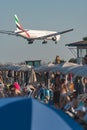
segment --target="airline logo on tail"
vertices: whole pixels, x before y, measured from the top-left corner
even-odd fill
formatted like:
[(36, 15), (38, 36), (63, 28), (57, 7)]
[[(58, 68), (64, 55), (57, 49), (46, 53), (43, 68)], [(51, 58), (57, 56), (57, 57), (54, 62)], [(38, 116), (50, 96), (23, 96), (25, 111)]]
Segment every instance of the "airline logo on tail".
[(15, 20), (16, 26), (19, 30), (22, 30), (23, 29), (21, 25), (19, 24), (19, 20), (16, 14), (13, 16), (15, 16)]
[(25, 32), (25, 33), (28, 37), (29, 39), (30, 37), (29, 33), (27, 33), (27, 31), (23, 29), (23, 28), (19, 22), (19, 20), (16, 14), (13, 16), (15, 16), (15, 20), (16, 26), (18, 30), (21, 30), (21, 32)]

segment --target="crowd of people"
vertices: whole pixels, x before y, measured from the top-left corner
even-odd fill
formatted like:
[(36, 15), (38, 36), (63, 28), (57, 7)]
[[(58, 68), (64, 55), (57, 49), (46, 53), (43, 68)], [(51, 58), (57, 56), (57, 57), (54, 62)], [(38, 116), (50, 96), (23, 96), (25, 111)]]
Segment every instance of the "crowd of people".
[[(69, 74), (66, 82), (66, 78), (65, 75), (61, 74), (60, 72), (56, 72), (51, 74), (49, 78), (48, 73), (43, 76), (45, 77), (43, 81), (36, 83), (28, 83), (23, 85), (19, 84), (17, 80), (6, 84), (3, 79), (3, 75), (4, 74), (0, 73), (0, 97), (2, 98), (6, 97), (25, 96), (34, 98), (43, 103), (48, 104), (56, 108), (56, 109), (60, 109), (64, 111), (70, 115), (71, 117), (75, 116), (79, 118), (85, 122), (86, 124), (87, 122), (87, 78), (77, 77), (72, 80), (72, 76), (73, 75)], [(50, 83), (49, 81), (50, 78)]]

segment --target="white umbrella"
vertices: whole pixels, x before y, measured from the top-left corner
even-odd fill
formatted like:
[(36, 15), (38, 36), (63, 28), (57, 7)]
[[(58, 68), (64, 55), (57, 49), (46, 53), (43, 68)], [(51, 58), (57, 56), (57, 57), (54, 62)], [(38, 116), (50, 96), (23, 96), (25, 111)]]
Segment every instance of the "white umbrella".
[(0, 70), (8, 70), (6, 71), (11, 70), (18, 71), (16, 70), (20, 69), (20, 65), (16, 65), (12, 64), (14, 65), (5, 65), (1, 67), (0, 66)]
[(17, 70), (20, 71), (27, 71), (31, 70), (32, 66), (26, 65), (21, 65), (19, 69)]
[(78, 64), (73, 63), (69, 62), (65, 62), (54, 66), (52, 70), (52, 71), (56, 71), (54, 72), (59, 71), (63, 73), (67, 73), (68, 69), (75, 66), (78, 66)]
[(39, 67), (35, 68), (34, 67), (35, 72), (45, 72), (53, 70), (51, 69), (56, 65), (51, 63), (47, 65), (43, 65)]
[(80, 67), (83, 66), (78, 64), (73, 66), (67, 67), (64, 68), (64, 72), (65, 74), (77, 72), (75, 71), (80, 68)]
[(82, 65), (84, 66), (78, 67), (74, 70), (73, 69), (72, 73), (78, 76), (85, 77), (87, 77), (87, 65)]

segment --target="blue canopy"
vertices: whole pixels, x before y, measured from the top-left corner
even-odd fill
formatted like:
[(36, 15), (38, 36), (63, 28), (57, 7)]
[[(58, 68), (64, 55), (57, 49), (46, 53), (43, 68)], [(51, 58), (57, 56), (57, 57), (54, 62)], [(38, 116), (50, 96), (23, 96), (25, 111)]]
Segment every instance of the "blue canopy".
[(39, 102), (39, 101), (36, 100), (31, 98), (20, 97), (17, 97), (13, 98), (6, 98), (0, 99), (0, 130), (83, 130), (81, 126), (70, 117), (62, 111), (61, 110), (57, 110), (54, 108)]

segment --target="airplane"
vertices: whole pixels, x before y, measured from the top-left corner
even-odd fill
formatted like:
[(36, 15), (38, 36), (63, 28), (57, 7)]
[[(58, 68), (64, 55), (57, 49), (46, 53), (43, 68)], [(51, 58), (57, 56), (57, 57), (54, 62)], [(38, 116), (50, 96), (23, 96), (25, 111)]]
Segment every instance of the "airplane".
[(61, 32), (52, 31), (42, 30), (32, 30), (24, 29), (21, 24), (20, 25), (19, 19), (16, 14), (14, 15), (15, 19), (16, 29), (17, 30), (13, 31), (0, 30), (0, 33), (6, 34), (10, 35), (19, 36), (27, 40), (28, 42), (28, 44), (32, 44), (35, 40), (42, 40), (42, 44), (48, 43), (46, 42), (49, 40), (51, 40), (55, 42), (56, 45), (57, 43), (60, 39), (60, 35), (68, 32), (73, 31), (73, 29), (66, 30)]

